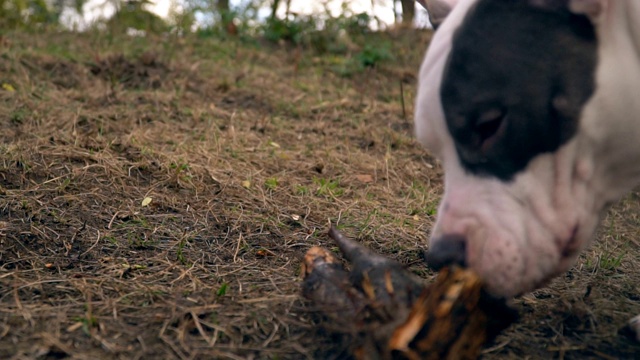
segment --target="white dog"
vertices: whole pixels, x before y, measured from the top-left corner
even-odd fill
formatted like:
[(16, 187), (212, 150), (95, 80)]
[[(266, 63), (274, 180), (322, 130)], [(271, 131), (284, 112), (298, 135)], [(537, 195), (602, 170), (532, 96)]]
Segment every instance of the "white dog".
[(464, 263), (478, 273), (487, 283), (490, 291), (500, 296), (515, 296), (541, 287), (554, 277), (567, 271), (574, 263), (579, 253), (589, 244), (603, 212), (609, 204), (640, 183), (640, 0), (422, 0), (438, 26), (420, 71), (415, 123), (417, 138), (443, 163), (445, 191), (431, 237), (429, 259), (436, 267), (453, 262)]

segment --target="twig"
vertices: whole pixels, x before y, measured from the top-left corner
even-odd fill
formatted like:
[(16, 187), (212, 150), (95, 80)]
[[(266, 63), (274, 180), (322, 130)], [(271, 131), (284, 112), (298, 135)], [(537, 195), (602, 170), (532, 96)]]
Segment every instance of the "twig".
[(191, 310), (190, 314), (198, 331), (202, 337), (207, 343), (207, 344), (211, 346), (212, 345), (211, 342), (206, 335), (206, 333), (202, 327), (199, 320), (198, 316), (192, 311)]
[(404, 95), (403, 87), (403, 83), (401, 78), (400, 81), (400, 95), (402, 110), (402, 114), (403, 120), (407, 120)]
[(101, 237), (100, 235), (100, 231), (98, 229), (97, 232), (97, 237), (93, 245), (80, 255), (79, 257), (82, 257), (89, 252), (94, 248), (96, 247)]
[(294, 300), (299, 298), (299, 296), (297, 295), (281, 295), (283, 296), (279, 296), (275, 297), (276, 296), (264, 297), (256, 298), (244, 299), (238, 300), (237, 303), (246, 304), (274, 301), (285, 300)]
[(236, 263), (237, 263), (237, 256), (239, 252), (240, 248), (240, 245), (243, 239), (242, 233), (240, 233), (238, 237), (238, 239), (235, 251), (233, 257), (233, 262)]
[(112, 226), (112, 224), (117, 215), (118, 215), (120, 211), (116, 211), (109, 222), (107, 228), (108, 229), (110, 230)]

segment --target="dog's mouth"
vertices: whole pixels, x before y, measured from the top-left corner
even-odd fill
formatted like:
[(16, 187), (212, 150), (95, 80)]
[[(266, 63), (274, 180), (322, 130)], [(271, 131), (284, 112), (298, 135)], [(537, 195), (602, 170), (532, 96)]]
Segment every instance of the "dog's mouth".
[(579, 252), (581, 248), (581, 243), (578, 236), (579, 228), (579, 224), (576, 224), (573, 228), (570, 236), (568, 240), (561, 243), (559, 248), (561, 256), (558, 262), (556, 270), (550, 273), (534, 286), (535, 290), (544, 286), (557, 276), (567, 271), (569, 267), (573, 264), (575, 257)]
[(563, 247), (561, 247), (560, 251), (562, 258), (561, 260), (565, 260), (569, 258), (573, 258), (580, 250), (581, 246), (578, 236), (579, 224), (576, 224), (573, 228), (571, 235), (569, 240), (565, 241)]
[(541, 279), (533, 284), (533, 288), (528, 291), (525, 291), (519, 294), (519, 296), (534, 290), (544, 287), (552, 280), (559, 275), (567, 271), (569, 267), (573, 264), (575, 256), (581, 250), (581, 243), (578, 238), (579, 226), (577, 223), (574, 227), (568, 240), (560, 244), (565, 244), (559, 247), (561, 256), (558, 261), (557, 268)]

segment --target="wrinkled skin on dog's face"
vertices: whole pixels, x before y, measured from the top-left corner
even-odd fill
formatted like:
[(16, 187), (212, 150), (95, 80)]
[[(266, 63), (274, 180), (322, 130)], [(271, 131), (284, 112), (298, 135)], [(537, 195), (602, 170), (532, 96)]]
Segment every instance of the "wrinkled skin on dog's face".
[[(634, 186), (640, 176), (640, 144), (640, 101), (634, 100), (640, 87), (640, 0), (459, 0), (435, 33), (420, 71), (415, 123), (417, 137), (441, 162), (444, 169), (445, 192), (439, 208), (437, 221), (431, 235), (430, 248), (441, 249), (451, 239), (463, 242), (461, 258), (487, 282), (489, 288), (495, 295), (514, 296), (537, 288), (570, 268), (580, 252), (590, 241), (605, 207)], [(440, 8), (448, 3), (444, 0), (435, 0)]]

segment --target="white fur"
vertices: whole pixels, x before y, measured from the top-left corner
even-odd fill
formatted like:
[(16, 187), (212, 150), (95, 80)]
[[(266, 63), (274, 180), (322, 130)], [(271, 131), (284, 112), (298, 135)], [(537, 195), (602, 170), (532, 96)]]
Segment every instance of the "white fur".
[(416, 137), (441, 160), (445, 171), (445, 190), (432, 236), (455, 233), (465, 235), (467, 242), (467, 263), (484, 278), (492, 292), (505, 296), (517, 295), (544, 285), (547, 281), (571, 267), (580, 251), (589, 244), (602, 212), (606, 206), (636, 185), (640, 179), (640, 46), (640, 0), (573, 0), (578, 4), (599, 2), (600, 7), (585, 7), (596, 24), (599, 40), (599, 61), (596, 76), (596, 91), (584, 110), (578, 131), (574, 138), (554, 153), (539, 155), (510, 183), (470, 175), (462, 169), (451, 137), (447, 130), (439, 95), (442, 75), (451, 44), (452, 35), (476, 0), (460, 0), (434, 36), (420, 71), (415, 121)]

